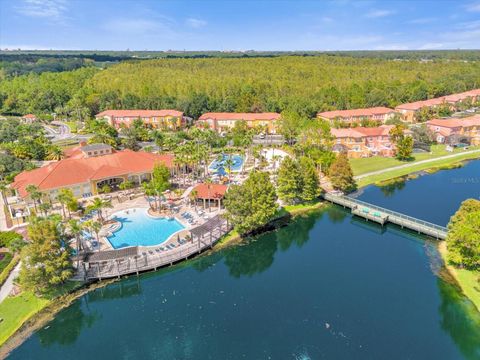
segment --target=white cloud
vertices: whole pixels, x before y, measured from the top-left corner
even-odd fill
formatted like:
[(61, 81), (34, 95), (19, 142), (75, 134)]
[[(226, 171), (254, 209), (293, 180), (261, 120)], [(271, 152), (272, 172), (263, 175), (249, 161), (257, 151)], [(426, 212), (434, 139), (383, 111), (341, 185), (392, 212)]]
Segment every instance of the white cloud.
[(466, 6), (467, 11), (474, 12), (480, 12), (480, 2), (473, 2), (475, 3), (471, 3)]
[(335, 20), (331, 17), (326, 16), (322, 16), (320, 20), (325, 23), (330, 23), (334, 21)]
[(186, 24), (186, 25), (192, 28), (196, 29), (204, 27), (207, 25), (207, 21), (199, 19), (193, 18), (189, 18), (185, 20)]
[(436, 18), (430, 17), (426, 17), (424, 18), (419, 18), (413, 19), (409, 21), (408, 22), (412, 24), (425, 24), (430, 23), (436, 20)]
[(394, 14), (395, 12), (391, 10), (378, 9), (370, 11), (366, 15), (366, 17), (371, 18), (379, 18), (389, 16)]
[(18, 13), (22, 15), (30, 17), (43, 18), (49, 18), (55, 20), (61, 20), (65, 13), (67, 9), (67, 5), (65, 0), (23, 0), (20, 5), (15, 8)]

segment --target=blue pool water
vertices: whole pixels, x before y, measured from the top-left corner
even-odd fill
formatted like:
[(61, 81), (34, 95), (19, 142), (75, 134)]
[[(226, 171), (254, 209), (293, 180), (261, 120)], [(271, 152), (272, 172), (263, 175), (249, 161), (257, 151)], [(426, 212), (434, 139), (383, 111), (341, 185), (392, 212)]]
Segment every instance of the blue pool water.
[(226, 170), (225, 163), (226, 161), (230, 156), (233, 161), (233, 165), (231, 168), (232, 172), (238, 172), (241, 170), (244, 160), (242, 156), (238, 155), (231, 155), (223, 154), (221, 159), (218, 159), (214, 161), (210, 164), (209, 169), (210, 171), (217, 172), (221, 175), (225, 175), (226, 174)]
[(113, 218), (122, 223), (122, 227), (107, 238), (114, 249), (132, 246), (152, 246), (160, 244), (167, 240), (173, 234), (185, 228), (184, 226), (175, 219), (170, 220), (165, 218), (152, 218), (147, 213), (147, 209), (143, 208), (129, 209), (127, 214), (125, 210), (114, 214)]

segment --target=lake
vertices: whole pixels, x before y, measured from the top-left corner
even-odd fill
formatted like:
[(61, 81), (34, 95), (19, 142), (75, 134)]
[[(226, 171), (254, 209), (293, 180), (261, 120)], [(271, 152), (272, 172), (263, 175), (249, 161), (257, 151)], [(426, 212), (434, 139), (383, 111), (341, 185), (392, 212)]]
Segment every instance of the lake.
[[(278, 231), (247, 240), (240, 245), (199, 258), (183, 266), (129, 278), (87, 294), (59, 313), (53, 321), (37, 332), (11, 354), (12, 359), (334, 359), (480, 359), (480, 315), (469, 301), (449, 282), (436, 249), (436, 242), (393, 226), (381, 227), (350, 216), (348, 211), (335, 206), (327, 206)], [(388, 189), (368, 186), (360, 195), (362, 199), (444, 225), (466, 197), (479, 197), (478, 179), (480, 164), (477, 160), (461, 168), (425, 176)]]

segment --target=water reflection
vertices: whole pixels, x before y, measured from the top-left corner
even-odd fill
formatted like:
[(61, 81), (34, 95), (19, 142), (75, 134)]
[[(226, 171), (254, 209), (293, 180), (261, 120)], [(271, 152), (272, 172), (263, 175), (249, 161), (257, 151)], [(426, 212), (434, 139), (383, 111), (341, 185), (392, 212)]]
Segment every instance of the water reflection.
[(466, 359), (480, 359), (480, 314), (472, 303), (462, 295), (457, 287), (438, 277), (438, 286), (441, 297), (441, 303), (439, 309), (441, 317), (441, 326), (451, 337)]
[(91, 312), (86, 301), (86, 297), (84, 297), (82, 301), (76, 301), (68, 308), (63, 311), (47, 326), (39, 330), (37, 333), (40, 343), (45, 347), (49, 347), (55, 344), (65, 345), (74, 344), (84, 328), (90, 328), (102, 316), (96, 311)]

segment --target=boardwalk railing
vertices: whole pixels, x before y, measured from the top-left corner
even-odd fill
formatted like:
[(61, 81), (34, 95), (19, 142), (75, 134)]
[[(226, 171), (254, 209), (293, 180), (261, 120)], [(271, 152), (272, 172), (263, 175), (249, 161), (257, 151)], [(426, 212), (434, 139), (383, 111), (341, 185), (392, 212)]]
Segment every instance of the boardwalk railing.
[(200, 253), (205, 250), (212, 247), (221, 237), (229, 231), (229, 226), (225, 222), (223, 227), (215, 228), (206, 238), (202, 238), (195, 241), (187, 242), (174, 248), (167, 250), (160, 250), (159, 247), (138, 247), (135, 255), (109, 259), (104, 261), (86, 262), (85, 273), (84, 275), (86, 280), (92, 280), (110, 278), (131, 274), (137, 274), (144, 271), (153, 270), (176, 263)]
[[(339, 205), (350, 208), (355, 215), (370, 219), (372, 218), (370, 211), (373, 211), (377, 212), (381, 215), (379, 218), (406, 228), (440, 239), (445, 239), (447, 235), (447, 228), (439, 225), (435, 224), (410, 216), (378, 206), (356, 199), (347, 196), (335, 195), (327, 192), (323, 197), (326, 200)], [(369, 210), (369, 211), (362, 214), (361, 208)]]

